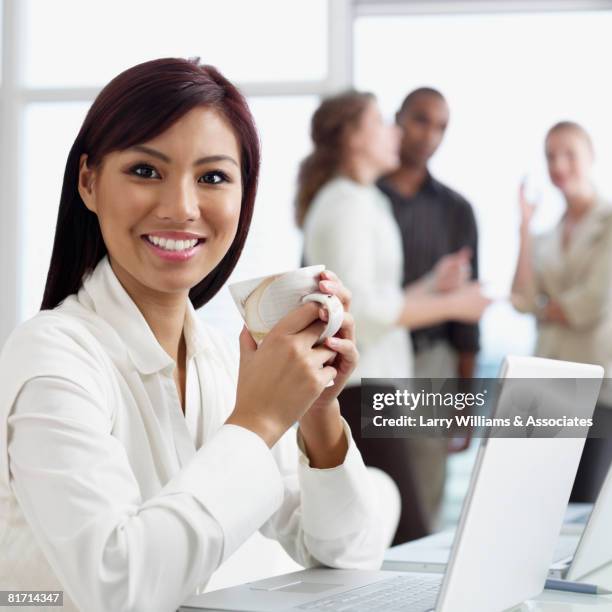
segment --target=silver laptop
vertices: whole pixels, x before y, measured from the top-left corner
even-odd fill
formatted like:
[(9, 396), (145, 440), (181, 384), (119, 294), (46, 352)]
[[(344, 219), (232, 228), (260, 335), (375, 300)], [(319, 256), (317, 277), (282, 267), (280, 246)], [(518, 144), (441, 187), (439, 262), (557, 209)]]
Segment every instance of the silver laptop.
[[(564, 558), (557, 561), (551, 568), (550, 573), (552, 577), (576, 581), (612, 562), (612, 467), (610, 467), (588, 521), (573, 550)], [(573, 536), (561, 536), (568, 539)]]
[[(396, 571), (413, 571), (443, 573), (447, 566), (456, 531), (453, 527), (425, 537), (389, 548), (385, 554), (382, 569)], [(592, 504), (569, 504), (564, 520), (562, 528), (553, 553), (550, 571), (550, 577), (559, 578), (567, 578), (566, 572), (582, 539), (582, 535), (591, 514)], [(612, 516), (612, 508), (608, 508), (608, 517)], [(612, 561), (612, 547), (609, 554), (609, 561)], [(604, 528), (602, 521), (599, 527)], [(600, 516), (607, 516), (604, 512)]]
[[(552, 564), (549, 570), (549, 577), (571, 580), (580, 580), (589, 574), (612, 562), (612, 530), (611, 526), (612, 508), (612, 465), (609, 469), (595, 504), (569, 504), (565, 514), (563, 526), (555, 547)], [(449, 529), (415, 541), (393, 547), (387, 550), (382, 568), (386, 570), (403, 571), (444, 572), (449, 558), (455, 534), (455, 529)]]
[[(445, 575), (443, 574), (317, 568), (304, 570), (194, 596), (184, 603), (180, 610), (225, 610), (263, 612), (286, 610), (356, 610), (421, 612), (502, 612), (542, 592), (584, 444), (584, 438), (491, 438), (482, 439)], [(604, 371), (600, 367), (526, 357), (507, 357), (502, 367), (501, 376), (511, 378), (599, 378), (581, 414), (591, 417)]]

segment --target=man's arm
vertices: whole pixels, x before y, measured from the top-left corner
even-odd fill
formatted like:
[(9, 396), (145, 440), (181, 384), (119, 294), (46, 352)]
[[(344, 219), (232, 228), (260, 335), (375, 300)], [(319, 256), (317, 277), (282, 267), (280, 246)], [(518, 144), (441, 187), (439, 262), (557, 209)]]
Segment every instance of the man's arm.
[[(480, 337), (478, 323), (470, 324), (452, 321), (449, 326), (449, 340), (458, 353), (458, 368), (457, 375), (462, 378), (470, 378), (474, 375), (476, 364), (476, 356), (480, 348)], [(471, 280), (477, 280), (479, 272), (478, 265), (478, 233), (476, 221), (472, 207), (467, 201), (463, 200), (462, 212), (460, 217), (454, 225), (455, 231), (454, 242), (457, 249), (467, 246), (472, 250), (472, 257), (470, 261), (470, 270)]]

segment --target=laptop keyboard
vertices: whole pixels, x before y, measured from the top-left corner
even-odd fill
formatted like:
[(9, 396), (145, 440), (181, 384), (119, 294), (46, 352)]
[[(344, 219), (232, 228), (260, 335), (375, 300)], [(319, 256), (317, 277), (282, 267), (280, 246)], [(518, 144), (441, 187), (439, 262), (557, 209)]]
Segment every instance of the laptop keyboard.
[(433, 610), (442, 580), (442, 575), (434, 574), (430, 576), (421, 574), (417, 575), (406, 574), (387, 579), (326, 598), (300, 605), (297, 609), (315, 612), (324, 610), (336, 612), (349, 611), (354, 612), (381, 611), (424, 612)]

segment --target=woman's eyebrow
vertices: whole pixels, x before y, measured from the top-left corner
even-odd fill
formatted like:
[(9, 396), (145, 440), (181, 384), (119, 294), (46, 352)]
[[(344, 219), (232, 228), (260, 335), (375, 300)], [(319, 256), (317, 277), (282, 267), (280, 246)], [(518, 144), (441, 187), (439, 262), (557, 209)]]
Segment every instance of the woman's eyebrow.
[[(139, 151), (158, 158), (167, 163), (171, 162), (171, 159), (163, 153), (150, 147), (143, 145), (134, 145), (127, 150)], [(193, 164), (195, 166), (204, 163), (223, 161), (229, 161), (238, 167), (238, 164), (236, 160), (229, 155), (212, 155), (203, 157), (196, 160)]]

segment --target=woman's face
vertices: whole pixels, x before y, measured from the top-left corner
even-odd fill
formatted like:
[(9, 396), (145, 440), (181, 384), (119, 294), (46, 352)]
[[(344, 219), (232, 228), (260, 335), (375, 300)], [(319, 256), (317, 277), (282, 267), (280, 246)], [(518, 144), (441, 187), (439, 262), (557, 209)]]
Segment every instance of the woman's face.
[(401, 134), (397, 125), (385, 123), (377, 103), (372, 100), (367, 105), (361, 116), (358, 126), (351, 134), (349, 138), (349, 148), (352, 153), (357, 155), (369, 164), (378, 176), (385, 174), (395, 169), (399, 164), (399, 151)]
[(577, 196), (589, 189), (590, 182), (590, 174), (593, 158), (592, 150), (584, 135), (573, 129), (561, 129), (551, 132), (546, 141), (546, 154), (549, 173), (552, 183), (563, 192), (566, 197)]
[(211, 272), (228, 251), (237, 231), (242, 195), (239, 142), (226, 119), (213, 108), (195, 107), (157, 137), (129, 148), (107, 154), (100, 167), (94, 170), (86, 168), (86, 156), (82, 156), (78, 189), (87, 207), (96, 214), (114, 271), (127, 290), (160, 293), (185, 294)]

